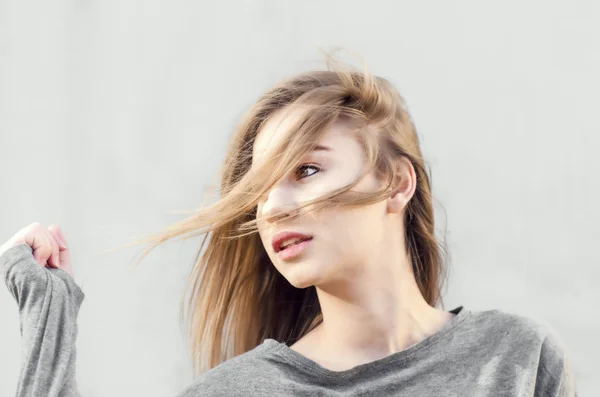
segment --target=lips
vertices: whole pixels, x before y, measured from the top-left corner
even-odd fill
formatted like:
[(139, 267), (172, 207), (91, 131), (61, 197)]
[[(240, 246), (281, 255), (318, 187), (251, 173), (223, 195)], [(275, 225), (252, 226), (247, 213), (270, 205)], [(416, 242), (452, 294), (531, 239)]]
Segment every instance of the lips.
[(272, 245), (273, 249), (276, 253), (280, 252), (282, 249), (282, 244), (287, 240), (297, 239), (304, 240), (308, 240), (312, 239), (312, 236), (305, 234), (297, 232), (293, 232), (281, 232), (275, 235), (272, 241)]

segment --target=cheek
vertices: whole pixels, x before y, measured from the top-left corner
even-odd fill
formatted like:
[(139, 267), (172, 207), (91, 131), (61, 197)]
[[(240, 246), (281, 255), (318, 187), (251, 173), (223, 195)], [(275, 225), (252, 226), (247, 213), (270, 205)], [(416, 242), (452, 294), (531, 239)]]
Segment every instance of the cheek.
[(350, 208), (341, 208), (330, 212), (327, 220), (324, 224), (325, 229), (332, 248), (332, 254), (354, 257), (364, 255), (369, 253), (372, 246), (376, 243), (380, 236), (382, 228), (381, 206), (377, 205), (371, 205), (366, 207)]

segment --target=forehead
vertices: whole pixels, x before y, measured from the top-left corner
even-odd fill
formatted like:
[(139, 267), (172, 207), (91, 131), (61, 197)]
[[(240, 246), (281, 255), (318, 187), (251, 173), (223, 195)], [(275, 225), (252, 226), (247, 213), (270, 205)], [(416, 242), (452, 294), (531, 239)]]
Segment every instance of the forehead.
[[(284, 108), (273, 113), (263, 125), (256, 136), (253, 149), (253, 163), (260, 162), (262, 158), (273, 156), (273, 150), (278, 147), (281, 142), (286, 139), (300, 120), (305, 115), (300, 110), (296, 109), (289, 110)], [(336, 120), (324, 133), (317, 144), (330, 148), (334, 151), (338, 151), (343, 150), (345, 146), (354, 143), (353, 134), (350, 133), (352, 129), (350, 122), (343, 120)]]
[(262, 126), (258, 132), (254, 143), (253, 152), (253, 158), (260, 157), (270, 151), (269, 148), (275, 148), (284, 140), (292, 128), (300, 119), (301, 115), (298, 110), (289, 110), (284, 108), (278, 110), (271, 114), (267, 120)]

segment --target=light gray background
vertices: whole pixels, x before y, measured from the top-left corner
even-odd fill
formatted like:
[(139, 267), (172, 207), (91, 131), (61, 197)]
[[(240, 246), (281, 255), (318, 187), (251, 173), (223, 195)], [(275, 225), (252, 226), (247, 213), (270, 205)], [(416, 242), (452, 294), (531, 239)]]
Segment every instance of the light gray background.
[[(551, 323), (569, 346), (582, 396), (598, 395), (600, 387), (597, 376), (600, 260), (598, 256), (600, 137), (598, 113), (600, 85), (600, 9), (597, 1), (322, 1), (167, 1), (147, 0), (16, 1), (0, 0), (0, 241), (32, 222), (59, 223), (72, 247), (76, 278), (87, 294), (79, 316), (78, 378), (83, 396), (174, 396), (193, 380), (178, 317), (179, 301), (200, 238), (159, 248), (134, 271), (128, 267), (140, 247), (108, 253), (103, 251), (131, 241), (131, 236), (157, 231), (182, 217), (172, 211), (199, 207), (205, 187), (214, 181), (234, 124), (260, 93), (284, 75), (324, 65), (318, 49), (341, 45), (364, 56), (373, 72), (391, 78), (407, 100), (433, 171), (434, 193), (441, 206), (438, 212), (439, 228), (447, 224), (453, 267), (446, 297), (447, 309), (463, 304), (474, 310), (500, 308)], [(0, 288), (0, 396), (14, 395), (20, 364), (20, 340), (17, 307), (6, 288)]]

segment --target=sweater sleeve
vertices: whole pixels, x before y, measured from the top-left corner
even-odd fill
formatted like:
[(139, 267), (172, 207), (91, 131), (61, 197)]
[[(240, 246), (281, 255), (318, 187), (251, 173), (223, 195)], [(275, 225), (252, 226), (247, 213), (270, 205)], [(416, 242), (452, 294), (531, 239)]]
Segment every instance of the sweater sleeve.
[(31, 247), (25, 243), (9, 248), (0, 257), (0, 271), (10, 292), (16, 300), (18, 306), (22, 341), (22, 366), (17, 387), (16, 397), (46, 396), (51, 397), (79, 397), (76, 381), (76, 356), (77, 316), (85, 295), (69, 274), (60, 269), (42, 267), (34, 258)]
[(553, 329), (547, 327), (547, 332), (541, 347), (540, 357), (534, 397), (578, 397), (574, 375), (570, 359), (567, 353), (567, 349), (563, 341)]

